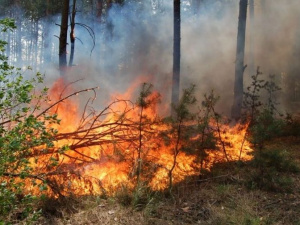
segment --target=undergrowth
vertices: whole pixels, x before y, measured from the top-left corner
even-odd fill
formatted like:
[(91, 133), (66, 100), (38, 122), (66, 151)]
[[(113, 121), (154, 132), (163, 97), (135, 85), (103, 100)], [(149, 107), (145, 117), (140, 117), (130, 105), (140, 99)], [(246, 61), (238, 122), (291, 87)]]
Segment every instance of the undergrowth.
[(284, 173), (294, 173), (299, 172), (299, 167), (289, 155), (288, 151), (284, 149), (268, 148), (266, 146), (270, 141), (282, 136), (295, 135), (299, 134), (298, 122), (292, 119), (291, 115), (288, 114), (284, 119), (283, 115), (279, 112), (278, 107), (279, 103), (277, 99), (281, 88), (277, 85), (276, 80), (274, 75), (270, 75), (266, 80), (261, 77), (263, 76), (258, 67), (256, 74), (252, 76), (252, 81), (250, 86), (246, 90), (244, 97), (244, 119), (251, 122), (247, 133), (249, 141), (250, 140), (254, 147), (253, 158), (251, 162), (252, 168), (247, 179), (248, 187), (262, 189), (267, 191), (290, 192), (292, 188), (293, 179)]

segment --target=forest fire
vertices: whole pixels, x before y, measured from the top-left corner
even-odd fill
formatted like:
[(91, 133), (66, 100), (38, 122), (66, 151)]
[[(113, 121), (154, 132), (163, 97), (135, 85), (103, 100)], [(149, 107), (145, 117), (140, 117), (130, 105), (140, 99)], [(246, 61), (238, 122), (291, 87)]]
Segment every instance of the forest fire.
[[(59, 103), (52, 107), (52, 113), (56, 113), (61, 120), (60, 124), (52, 127), (58, 130), (53, 148), (45, 152), (35, 149), (35, 170), (44, 177), (51, 189), (50, 195), (68, 195), (72, 193), (76, 195), (95, 194), (112, 194), (121, 187), (134, 188), (139, 180), (149, 186), (154, 190), (163, 190), (169, 187), (170, 173), (172, 173), (171, 178), (174, 184), (184, 180), (187, 176), (198, 175), (202, 168), (209, 169), (215, 162), (237, 160), (250, 160), (251, 145), (245, 138), (247, 127), (241, 125), (231, 126), (212, 123), (213, 132), (217, 138), (216, 149), (203, 148), (202, 152), (183, 150), (189, 141), (200, 139), (201, 135), (195, 135), (187, 140), (181, 139), (172, 132), (169, 139), (164, 138), (162, 134), (171, 131), (170, 125), (163, 123), (156, 113), (156, 102), (149, 108), (143, 108), (126, 100), (121, 100), (121, 96), (100, 112), (93, 110), (88, 112), (87, 105), (81, 115), (78, 104), (70, 98), (64, 98), (64, 81), (60, 78), (51, 89), (50, 94), (51, 102)], [(155, 93), (147, 97), (153, 100), (159, 96)], [(208, 157), (200, 157), (204, 152)], [(176, 141), (179, 146), (176, 151)], [(27, 188), (31, 189), (29, 183)]]
[(299, 166), (300, 156), (298, 151), (300, 130), (299, 108), (300, 100), (300, 65), (298, 61), (300, 53), (299, 0), (268, 1), (264, 0), (152, 0), (148, 1), (136, 0), (73, 0), (51, 1), (1, 0), (0, 35), (0, 224), (188, 224), (234, 224), (257, 223), (296, 224), (300, 218), (299, 203)]

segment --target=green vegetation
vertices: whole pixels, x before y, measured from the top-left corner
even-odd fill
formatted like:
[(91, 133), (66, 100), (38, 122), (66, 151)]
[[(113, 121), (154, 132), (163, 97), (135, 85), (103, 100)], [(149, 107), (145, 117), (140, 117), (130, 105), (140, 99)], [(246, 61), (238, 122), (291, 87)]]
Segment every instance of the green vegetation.
[[(250, 140), (254, 147), (253, 160), (250, 162), (253, 167), (248, 178), (249, 182), (251, 188), (258, 188), (270, 191), (291, 191), (293, 179), (282, 173), (294, 173), (299, 171), (299, 168), (289, 156), (289, 154), (285, 149), (271, 148), (266, 148), (268, 142), (283, 135), (297, 133), (293, 127), (294, 122), (288, 115), (285, 120), (277, 107), (279, 103), (277, 102), (278, 92), (282, 89), (275, 83), (275, 76), (269, 76), (267, 80), (261, 79), (262, 75), (258, 67), (256, 74), (252, 76), (252, 81), (245, 94), (244, 109), (245, 107), (245, 119), (251, 122), (250, 123), (248, 134)], [(287, 127), (291, 127), (290, 132)], [(268, 96), (264, 99), (262, 96)]]
[(186, 126), (186, 124), (194, 119), (194, 114), (190, 112), (190, 107), (194, 105), (196, 101), (196, 99), (194, 95), (195, 87), (193, 84), (190, 88), (184, 90), (181, 98), (179, 101), (178, 105), (172, 105), (172, 116), (165, 119), (165, 123), (170, 124), (170, 129), (166, 132), (162, 133), (163, 138), (166, 144), (172, 144), (173, 147), (172, 152), (173, 162), (171, 168), (168, 169), (169, 185), (169, 192), (172, 193), (173, 183), (173, 172), (175, 168), (177, 163), (177, 159), (178, 155), (184, 148), (191, 135), (191, 130), (190, 126)]
[[(32, 151), (44, 151), (53, 146), (53, 137), (56, 133), (56, 130), (46, 127), (46, 124), (57, 123), (59, 122), (55, 115), (50, 115), (46, 113), (36, 114), (36, 113), (47, 99), (47, 87), (38, 93), (35, 87), (39, 84), (43, 83), (43, 76), (39, 73), (33, 78), (29, 80), (25, 80), (20, 69), (12, 66), (8, 64), (7, 58), (4, 54), (6, 42), (0, 41), (0, 58), (1, 62), (0, 67), (0, 165), (0, 220), (7, 220), (10, 222), (17, 220), (36, 220), (39, 213), (34, 206), (39, 198), (23, 191), (25, 184), (29, 182), (34, 186), (38, 186), (41, 192), (47, 189), (47, 182), (44, 177), (32, 174), (33, 169), (33, 165), (32, 161), (38, 162), (39, 158), (32, 155)], [(2, 33), (15, 28), (13, 20), (9, 19), (0, 20)], [(53, 159), (49, 166), (55, 166), (57, 162)], [(39, 146), (44, 146), (43, 149), (35, 148)]]
[(254, 157), (251, 163), (253, 167), (249, 177), (249, 184), (248, 184), (250, 188), (259, 188), (263, 190), (277, 192), (291, 192), (292, 190), (294, 181), (291, 174), (296, 173), (300, 171), (299, 167), (289, 155), (287, 151), (283, 149), (266, 149), (261, 152), (255, 152)]
[[(0, 119), (0, 174), (1, 178), (0, 189), (0, 224), (24, 222), (29, 223), (48, 221), (40, 215), (47, 215), (57, 222), (65, 223), (72, 221), (72, 217), (78, 213), (84, 214), (86, 219), (82, 223), (89, 221), (103, 222), (105, 219), (95, 216), (100, 213), (95, 208), (103, 207), (109, 215), (117, 215), (116, 209), (120, 212), (132, 209), (131, 214), (139, 217), (135, 220), (136, 224), (142, 223), (157, 224), (172, 220), (172, 224), (194, 224), (200, 222), (206, 224), (274, 224), (281, 221), (272, 204), (282, 204), (283, 209), (279, 214), (289, 213), (285, 218), (286, 224), (295, 224), (300, 213), (297, 209), (291, 213), (283, 207), (296, 207), (300, 203), (295, 200), (299, 194), (299, 152), (293, 150), (292, 144), (299, 146), (299, 122), (288, 115), (284, 118), (278, 111), (276, 97), (280, 89), (274, 80), (274, 76), (270, 76), (267, 81), (260, 78), (262, 73), (258, 70), (245, 94), (245, 121), (251, 121), (246, 137), (254, 146), (253, 158), (250, 162), (231, 163), (227, 156), (225, 143), (221, 138), (220, 122), (223, 117), (214, 110), (219, 98), (212, 92), (205, 96), (201, 106), (196, 106), (195, 86), (185, 89), (179, 104), (173, 106), (173, 115), (163, 121), (168, 129), (155, 136), (151, 126), (158, 123), (157, 118), (150, 118), (145, 112), (159, 101), (159, 95), (153, 95), (152, 85), (144, 83), (136, 104), (138, 108), (138, 121), (132, 127), (138, 131), (135, 148), (136, 157), (131, 157), (136, 183), (134, 190), (121, 185), (113, 197), (75, 197), (76, 201), (69, 200), (65, 197), (55, 199), (47, 198), (43, 195), (51, 185), (45, 174), (34, 173), (34, 167), (40, 160), (39, 156), (53, 147), (57, 131), (46, 125), (59, 123), (57, 116), (41, 109), (47, 98), (47, 87), (37, 91), (36, 86), (43, 84), (43, 76), (38, 73), (30, 80), (25, 80), (20, 69), (9, 65), (4, 54), (6, 42), (0, 41)], [(142, 139), (162, 138), (166, 146), (173, 144), (173, 165), (167, 169), (169, 182), (168, 189), (172, 199), (165, 192), (153, 191), (149, 186), (149, 181), (156, 165), (148, 156)], [(180, 153), (195, 155), (195, 164), (201, 176), (189, 177), (181, 183), (173, 184), (173, 173), (177, 165), (177, 158)], [(222, 149), (224, 153), (225, 162), (215, 164), (211, 171), (205, 171), (204, 164), (209, 155), (209, 151)], [(3, 33), (15, 28), (13, 20), (5, 19), (0, 21)], [(38, 196), (24, 190), (27, 183), (41, 190)], [(47, 163), (48, 169), (58, 167), (58, 160), (52, 156)], [(271, 145), (279, 138), (286, 138), (284, 145)], [(81, 198), (92, 203), (85, 203), (84, 207), (78, 203)], [(118, 221), (122, 218), (114, 216), (111, 221)], [(297, 140), (290, 143), (289, 139), (292, 135)], [(283, 199), (293, 200), (291, 204)], [(65, 208), (73, 208), (67, 212)], [(144, 213), (142, 218), (138, 212)], [(264, 91), (267, 97), (263, 99)], [(97, 217), (91, 219), (89, 215)], [(266, 202), (259, 200), (263, 198)]]

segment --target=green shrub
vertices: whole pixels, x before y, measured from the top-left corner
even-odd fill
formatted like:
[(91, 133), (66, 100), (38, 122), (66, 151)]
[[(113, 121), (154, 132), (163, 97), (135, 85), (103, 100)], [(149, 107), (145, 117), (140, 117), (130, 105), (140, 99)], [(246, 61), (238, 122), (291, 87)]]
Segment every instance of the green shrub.
[(265, 109), (257, 115), (250, 128), (249, 129), (250, 136), (250, 140), (254, 145), (257, 149), (261, 150), (263, 149), (266, 142), (276, 137), (277, 137), (281, 136), (283, 127), (284, 125), (284, 121), (280, 118), (276, 118), (272, 113), (272, 112), (267, 109)]
[(288, 114), (287, 114), (285, 118), (284, 123), (282, 130), (282, 136), (300, 136), (300, 122), (298, 118), (298, 120), (294, 118), (293, 117), (292, 115)]
[[(47, 87), (38, 92), (34, 88), (43, 82), (43, 76), (38, 73), (35, 77), (29, 80), (25, 80), (20, 69), (9, 65), (7, 61), (7, 57), (4, 54), (6, 42), (0, 41), (0, 221), (3, 221), (12, 223), (18, 220), (36, 220), (39, 213), (36, 209), (36, 202), (38, 198), (27, 193), (24, 188), (27, 183), (38, 187), (41, 191), (46, 190), (47, 184), (46, 180), (42, 177), (33, 173), (32, 159), (33, 159), (33, 149), (40, 151), (38, 147), (43, 146), (42, 152), (53, 146), (54, 136), (57, 131), (46, 126), (48, 124), (59, 122), (55, 115), (48, 115), (47, 112), (36, 115), (41, 106), (41, 104), (47, 100)], [(1, 31), (5, 32), (11, 29), (15, 28), (13, 20), (9, 19), (0, 20)], [(54, 160), (52, 165), (55, 166)], [(37, 163), (37, 158), (34, 159)]]
[(288, 192), (292, 191), (293, 179), (289, 176), (285, 175), (285, 173), (298, 173), (300, 170), (299, 166), (291, 159), (286, 151), (275, 149), (259, 151), (254, 152), (254, 157), (251, 163), (253, 167), (253, 171), (250, 176), (248, 184), (253, 188), (257, 188), (262, 189), (267, 191), (284, 192)]

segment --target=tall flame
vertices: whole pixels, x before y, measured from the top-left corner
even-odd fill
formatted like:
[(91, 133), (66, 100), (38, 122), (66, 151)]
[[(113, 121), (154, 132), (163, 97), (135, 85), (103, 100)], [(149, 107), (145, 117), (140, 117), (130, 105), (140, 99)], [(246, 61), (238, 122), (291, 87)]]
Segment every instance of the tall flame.
[[(134, 93), (131, 88), (124, 96), (118, 95), (107, 108), (99, 112), (84, 112), (80, 115), (78, 104), (69, 98), (62, 101), (52, 109), (52, 113), (56, 113), (61, 120), (60, 125), (53, 126), (59, 131), (53, 151), (49, 154), (41, 155), (35, 169), (48, 174), (49, 180), (58, 189), (62, 189), (62, 195), (72, 191), (72, 194), (81, 195), (92, 193), (97, 194), (112, 192), (121, 186), (134, 187), (137, 173), (137, 163), (142, 162), (143, 168), (140, 172), (153, 190), (162, 190), (168, 187), (170, 171), (174, 164), (174, 145), (166, 145), (159, 134), (168, 129), (167, 125), (162, 123), (150, 123), (158, 118), (155, 108), (147, 109), (144, 112), (148, 119), (142, 130), (139, 123), (140, 115), (140, 109), (131, 102), (119, 99), (130, 99), (128, 94)], [(249, 160), (250, 144), (245, 138), (247, 126), (237, 125), (233, 127), (226, 125), (220, 125), (219, 130), (220, 140), (218, 146), (220, 151), (207, 150), (209, 155), (204, 168), (209, 169), (216, 161), (225, 160), (224, 153), (228, 160)], [(180, 151), (176, 157), (175, 167), (172, 175), (173, 183), (180, 182), (188, 176), (199, 174), (200, 168), (196, 154), (190, 154)], [(50, 90), (50, 98), (53, 103), (61, 100), (65, 85), (63, 79), (59, 79)], [(46, 166), (53, 157), (58, 163), (53, 172)], [(64, 147), (68, 145), (70, 149), (66, 150), (61, 154), (56, 150)], [(141, 159), (138, 158), (138, 150), (141, 154)], [(137, 85), (133, 85), (134, 90)]]

